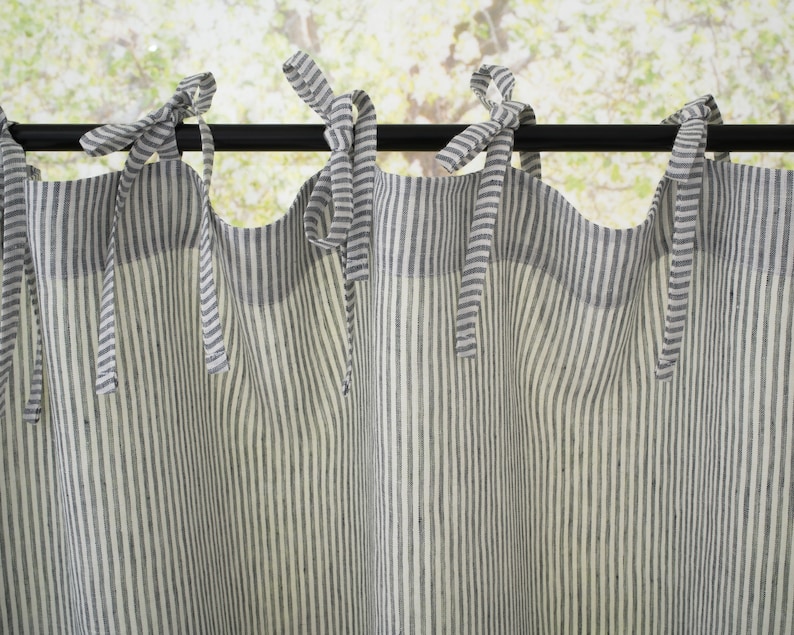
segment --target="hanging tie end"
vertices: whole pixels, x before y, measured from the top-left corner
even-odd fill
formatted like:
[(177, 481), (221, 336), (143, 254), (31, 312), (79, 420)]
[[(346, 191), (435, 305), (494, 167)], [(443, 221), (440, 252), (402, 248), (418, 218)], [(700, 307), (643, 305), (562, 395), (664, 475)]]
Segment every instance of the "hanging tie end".
[(100, 374), (97, 378), (95, 386), (95, 390), (96, 394), (112, 394), (116, 392), (118, 385), (117, 374), (113, 371)]
[(39, 423), (41, 417), (42, 407), (38, 404), (27, 404), (24, 410), (23, 415), (23, 420), (27, 423), (33, 425)]
[(230, 368), (227, 356), (225, 350), (210, 355), (206, 356), (205, 359), (208, 374), (213, 375), (228, 372)]
[(655, 371), (655, 376), (657, 380), (666, 382), (671, 380), (675, 370), (676, 362), (669, 360), (664, 360), (660, 359), (657, 363)]
[(475, 357), (477, 352), (477, 347), (476, 342), (473, 337), (456, 338), (456, 357), (471, 359)]
[(448, 173), (452, 174), (458, 169), (458, 165), (462, 157), (460, 154), (456, 155), (452, 153), (449, 149), (445, 149), (436, 154), (435, 159)]

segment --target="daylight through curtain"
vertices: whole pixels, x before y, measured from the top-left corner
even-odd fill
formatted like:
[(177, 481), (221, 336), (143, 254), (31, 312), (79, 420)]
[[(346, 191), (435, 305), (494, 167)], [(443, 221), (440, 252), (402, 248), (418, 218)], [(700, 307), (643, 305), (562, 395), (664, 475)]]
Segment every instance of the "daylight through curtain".
[[(438, 158), (451, 172), (486, 151), (483, 171), (448, 177), (408, 177), (383, 172), (376, 163), (376, 107), (366, 92), (335, 93), (309, 57), (299, 52), (284, 64), (288, 82), (325, 122), (331, 154), (327, 165), (303, 185), (285, 216), (268, 226), (246, 229), (227, 225), (210, 206), (213, 146), (204, 118), (216, 86), (210, 73), (185, 78), (170, 101), (137, 123), (99, 128), (83, 140), (93, 156), (132, 146), (124, 171), (70, 182), (42, 181), (2, 123), (3, 278), (0, 311), (0, 393), (4, 399), (0, 489), (1, 633), (791, 633), (794, 629), (794, 402), (792, 338), (794, 331), (794, 174), (704, 157), (708, 123), (720, 123), (712, 98), (697, 98), (668, 119), (680, 127), (670, 161), (640, 226), (610, 230), (587, 220), (541, 178), (541, 156), (522, 153), (519, 168), (509, 166), (514, 129), (536, 119), (529, 105), (513, 100), (513, 76), (505, 67), (482, 66), (471, 83), (490, 115), (453, 140)], [(201, 116), (205, 159), (201, 176), (180, 160), (173, 136), (174, 125), (191, 116)], [(485, 97), (492, 82), (502, 98)]]

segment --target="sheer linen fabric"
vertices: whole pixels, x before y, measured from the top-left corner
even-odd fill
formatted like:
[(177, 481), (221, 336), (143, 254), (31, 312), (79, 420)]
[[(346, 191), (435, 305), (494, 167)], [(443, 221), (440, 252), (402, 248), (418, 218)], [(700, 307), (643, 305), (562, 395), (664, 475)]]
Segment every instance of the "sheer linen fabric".
[[(28, 231), (37, 279), (48, 384), (41, 420), (35, 427), (21, 421), (27, 370), (13, 375), (3, 431), (1, 631), (12, 633), (785, 633), (794, 630), (794, 543), (792, 340), (794, 329), (793, 173), (706, 160), (697, 216), (691, 284), (679, 359), (668, 382), (654, 377), (667, 307), (676, 182), (662, 177), (644, 224), (614, 231), (590, 223), (555, 190), (527, 173), (507, 168), (479, 310), (475, 358), (456, 356), (455, 337), (458, 295), (481, 174), (439, 178), (405, 177), (374, 170), (369, 280), (357, 282), (349, 395), (339, 390), (348, 355), (344, 274), (337, 254), (307, 242), (302, 219), (318, 176), (305, 183), (286, 216), (263, 228), (236, 229), (212, 214), (217, 294), (230, 371), (209, 376), (203, 351), (199, 293), (202, 178), (177, 159), (145, 165), (134, 180), (116, 230), (115, 317), (117, 388), (113, 394), (95, 395), (96, 355), (104, 267), (119, 173), (72, 182), (28, 182)], [(22, 327), (18, 345), (22, 370), (35, 337)]]

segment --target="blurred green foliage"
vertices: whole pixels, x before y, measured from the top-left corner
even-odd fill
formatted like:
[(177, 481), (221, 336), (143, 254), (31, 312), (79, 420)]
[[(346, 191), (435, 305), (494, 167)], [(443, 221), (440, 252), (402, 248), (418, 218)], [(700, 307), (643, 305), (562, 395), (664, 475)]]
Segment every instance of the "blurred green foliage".
[[(544, 2), (521, 0), (404, 2), (257, 0), (132, 1), (6, 0), (0, 35), (3, 41), (0, 102), (11, 120), (36, 123), (131, 121), (162, 104), (182, 76), (210, 69), (220, 85), (207, 121), (219, 123), (321, 123), (293, 92), (281, 74), (281, 63), (298, 47), (312, 54), (340, 92), (362, 87), (371, 94), (382, 123), (466, 123), (485, 119), (488, 115), (469, 91), (469, 76), (483, 62), (507, 65), (518, 78), (513, 98), (533, 104), (539, 123), (655, 123), (701, 93), (714, 93), (727, 123), (792, 123), (794, 108), (791, 43), (794, 39), (794, 13), (786, 1), (747, 2), (692, 0), (660, 0), (644, 3), (625, 0)], [(643, 220), (654, 188), (668, 160), (665, 154), (547, 153), (543, 158), (544, 179), (564, 192), (584, 215), (608, 226), (631, 226)], [(285, 212), (300, 184), (326, 161), (323, 153), (217, 153), (212, 195), (217, 212), (232, 223), (253, 227), (270, 222)], [(123, 155), (98, 160), (75, 154), (49, 153), (31, 157), (48, 179), (71, 179), (121, 167)], [(379, 160), (384, 169), (409, 174), (441, 174), (431, 154), (383, 154)], [(794, 168), (791, 153), (734, 157), (771, 167)], [(201, 157), (188, 155), (186, 160), (199, 167)]]

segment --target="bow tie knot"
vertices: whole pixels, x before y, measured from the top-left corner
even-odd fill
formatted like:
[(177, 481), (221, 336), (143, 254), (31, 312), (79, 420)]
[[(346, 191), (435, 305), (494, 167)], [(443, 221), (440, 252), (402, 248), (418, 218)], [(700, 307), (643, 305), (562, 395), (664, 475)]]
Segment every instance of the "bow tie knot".
[(516, 101), (505, 100), (498, 103), (489, 104), (490, 121), (470, 125), (461, 133), (451, 140), (447, 146), (437, 154), (437, 159), (450, 173), (463, 167), (484, 150), (505, 130), (515, 131), (519, 128), (521, 115), (527, 109), (527, 105)]
[(183, 118), (189, 116), (194, 116), (198, 114), (194, 106), (191, 94), (184, 90), (179, 90), (166, 103), (162, 110), (166, 111), (167, 115)]
[[(293, 89), (326, 123), (324, 137), (331, 150), (331, 156), (317, 178), (303, 212), (304, 230), (306, 237), (313, 245), (338, 252), (344, 278), (344, 301), (347, 332), (347, 347), (346, 370), (342, 385), (343, 393), (347, 394), (351, 382), (353, 359), (353, 324), (356, 299), (353, 281), (367, 280), (369, 273), (369, 255), (377, 134), (377, 123), (374, 106), (365, 91), (357, 90), (336, 96), (322, 71), (307, 54), (299, 50), (284, 63), (283, 70)], [(354, 105), (357, 115), (354, 122)]]
[(502, 129), (518, 130), (520, 123), (520, 114), (527, 107), (523, 104), (515, 101), (502, 101), (491, 106), (490, 111), (490, 116), (491, 120), (499, 124)]
[(211, 252), (211, 209), (209, 190), (214, 154), (214, 146), (211, 132), (202, 115), (209, 110), (216, 87), (212, 73), (202, 73), (184, 78), (178, 85), (174, 94), (162, 107), (132, 124), (106, 124), (86, 133), (79, 142), (90, 156), (100, 156), (132, 146), (119, 179), (105, 260), (99, 323), (99, 341), (103, 343), (102, 353), (97, 358), (96, 390), (98, 394), (114, 392), (117, 388), (115, 329), (115, 273), (116, 231), (118, 220), (134, 182), (151, 156), (156, 152), (161, 160), (180, 160), (175, 133), (176, 125), (189, 116), (198, 117), (204, 163), (203, 177), (201, 185), (202, 205), (199, 248), (201, 321), (206, 365), (211, 374), (228, 370), (228, 364), (220, 323)]
[(333, 153), (349, 153), (352, 147), (354, 134), (352, 120), (350, 124), (343, 124), (327, 128), (324, 132), (324, 137), (330, 148)]
[[(450, 141), (448, 145), (437, 154), (437, 159), (447, 171), (452, 172), (465, 166), (481, 152), (487, 150), (485, 165), (482, 172), (470, 229), (458, 300), (456, 320), (456, 354), (462, 357), (473, 357), (477, 351), (475, 335), (480, 305), (486, 280), (487, 264), (491, 256), (493, 235), (505, 177), (510, 165), (514, 134), (522, 122), (534, 123), (534, 115), (528, 105), (511, 99), (515, 79), (508, 68), (485, 64), (472, 76), (471, 88), (480, 101), (489, 111), (489, 121), (472, 124)], [(487, 90), (493, 80), (502, 100), (495, 102), (487, 98)]]
[(332, 98), (328, 111), (325, 115), (327, 126), (324, 132), (324, 137), (333, 153), (349, 153), (353, 146), (354, 128), (352, 95), (348, 93)]
[(161, 157), (178, 160), (179, 156), (171, 128), (186, 118), (192, 116), (200, 117), (209, 110), (216, 87), (212, 73), (203, 73), (184, 78), (179, 84), (174, 94), (162, 107), (131, 124), (109, 124), (90, 131), (80, 139), (81, 145), (89, 156), (100, 156), (123, 150), (127, 146), (137, 144), (143, 152), (143, 145), (152, 150), (146, 158), (156, 151), (160, 153)]

